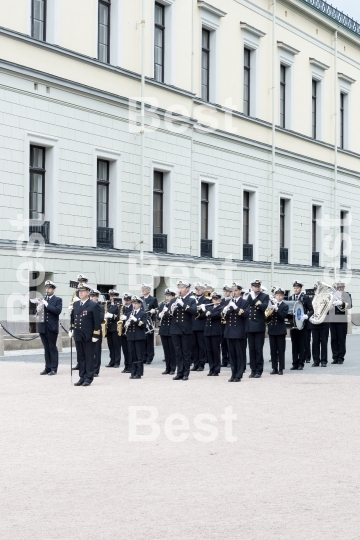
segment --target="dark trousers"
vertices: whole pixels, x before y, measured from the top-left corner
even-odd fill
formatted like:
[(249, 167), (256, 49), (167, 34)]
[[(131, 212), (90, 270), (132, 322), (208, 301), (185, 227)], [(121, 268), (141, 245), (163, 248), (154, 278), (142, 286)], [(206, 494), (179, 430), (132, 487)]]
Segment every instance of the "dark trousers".
[(265, 338), (265, 332), (248, 332), (247, 334), (249, 349), (250, 361), (250, 365), (252, 373), (262, 374), (264, 365), (263, 350)]
[(107, 334), (107, 338), (110, 356), (110, 365), (115, 366), (119, 366), (121, 361), (121, 338), (122, 337), (118, 336), (117, 331), (112, 331), (114, 332), (108, 332)]
[(56, 344), (58, 335), (58, 333), (52, 332), (46, 329), (46, 333), (40, 333), (41, 340), (44, 347), (45, 357), (45, 368), (47, 372), (53, 371), (57, 372), (58, 366), (58, 352)]
[(131, 365), (131, 376), (143, 376), (144, 373), (143, 364), (144, 353), (146, 345), (146, 340), (140, 340), (134, 341), (129, 339), (127, 342), (130, 357)]
[(124, 364), (125, 370), (131, 370), (131, 361), (129, 352), (128, 347), (126, 334), (121, 337), (121, 343), (124, 359)]
[(95, 345), (94, 350), (94, 373), (99, 375), (101, 363), (102, 343), (102, 337), (100, 337), (98, 341), (93, 345)]
[(83, 341), (75, 341), (76, 348), (77, 354), (77, 360), (79, 367), (79, 375), (81, 381), (86, 382), (92, 383), (94, 376), (94, 352), (95, 344), (91, 340), (89, 341), (81, 340)]
[(343, 323), (330, 323), (331, 341), (332, 356), (334, 360), (340, 361), (344, 361), (346, 350), (347, 323), (345, 322)]
[(143, 359), (144, 363), (146, 362), (151, 363), (153, 362), (155, 352), (154, 351), (154, 333), (149, 333), (147, 334), (146, 335), (146, 342)]
[(204, 336), (204, 331), (193, 331), (193, 339), (194, 349), (192, 352), (192, 357), (194, 365), (194, 368), (204, 367), (206, 360), (206, 352)]
[(232, 373), (232, 378), (237, 378), (241, 379), (246, 368), (246, 339), (228, 339), (228, 344), (229, 356)]
[(186, 334), (175, 334), (171, 336), (172, 338), (175, 351), (177, 370), (177, 375), (184, 377), (184, 376), (188, 377), (190, 369), (191, 361), (191, 340), (192, 334)]
[(225, 365), (227, 365), (229, 361), (229, 356), (227, 339), (222, 336), (221, 346), (222, 356), (222, 363)]
[(285, 370), (285, 361), (286, 339), (286, 335), (269, 335), (272, 369), (277, 370)]
[(312, 347), (312, 351), (313, 359), (314, 363), (318, 364), (323, 362), (327, 363), (328, 361), (327, 349), (329, 333), (329, 326), (328, 324), (325, 326), (321, 326), (317, 328), (314, 326), (312, 329), (312, 340), (313, 338)]
[(221, 367), (221, 353), (220, 355), (222, 336), (220, 335), (216, 336), (204, 336), (204, 341), (206, 349), (207, 357), (209, 364), (209, 371), (212, 373), (220, 373)]
[(294, 367), (304, 366), (305, 358), (305, 334), (307, 331), (307, 329), (299, 330), (292, 328), (290, 331), (291, 340), (292, 344), (292, 363)]
[(175, 372), (176, 368), (176, 358), (174, 346), (173, 341), (171, 336), (162, 335), (161, 338), (162, 343), (164, 352), (166, 368), (165, 370), (168, 372), (172, 372), (171, 371)]
[(311, 359), (311, 329), (307, 329), (307, 327), (304, 331), (304, 335), (305, 337), (304, 341), (305, 351), (305, 359), (306, 361), (310, 361)]

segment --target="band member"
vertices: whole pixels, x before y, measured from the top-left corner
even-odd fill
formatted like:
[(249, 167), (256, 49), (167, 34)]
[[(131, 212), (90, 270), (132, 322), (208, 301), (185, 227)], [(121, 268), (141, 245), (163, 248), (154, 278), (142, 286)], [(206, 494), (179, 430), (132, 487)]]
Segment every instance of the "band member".
[[(149, 316), (153, 322), (155, 320), (156, 314), (158, 307), (158, 302), (155, 297), (150, 295), (151, 290), (151, 286), (147, 284), (142, 284), (142, 294), (141, 299), (145, 302), (146, 306), (146, 311), (148, 318)], [(154, 358), (154, 332), (148, 332), (146, 335), (146, 347), (144, 353), (144, 364), (151, 364)]]
[(80, 283), (77, 289), (79, 296), (79, 301), (74, 303), (73, 309), (71, 313), (71, 329), (68, 334), (70, 338), (74, 336), (77, 354), (77, 358), (79, 367), (79, 380), (74, 386), (87, 386), (91, 385), (94, 375), (94, 351), (95, 343), (99, 340), (101, 332), (101, 316), (100, 305), (89, 299), (91, 288), (88, 284)]
[(107, 339), (110, 357), (110, 362), (105, 366), (108, 368), (119, 368), (121, 360), (121, 336), (118, 335), (117, 328), (117, 322), (119, 321), (120, 311), (120, 303), (119, 292), (113, 289), (109, 290), (109, 300), (107, 303), (107, 311), (105, 314), (105, 318), (107, 321)]
[(330, 328), (330, 324), (327, 320), (319, 324), (311, 324), (312, 340), (312, 350), (313, 362), (312, 367), (318, 367), (321, 362), (321, 367), (326, 367), (328, 362), (328, 352), (327, 354), (329, 333)]
[(204, 337), (204, 332), (206, 320), (205, 311), (200, 309), (201, 306), (212, 302), (209, 298), (204, 295), (206, 289), (204, 285), (197, 283), (195, 286), (195, 295), (193, 297), (196, 301), (198, 312), (193, 318), (193, 324), (192, 328), (193, 332), (193, 337), (192, 339), (193, 343), (192, 358), (194, 365), (191, 369), (191, 371), (203, 371), (205, 366), (206, 358), (206, 353)]
[[(69, 305), (68, 308), (70, 316), (73, 309), (74, 302), (75, 302), (79, 301), (79, 297), (77, 289), (75, 289), (73, 296)], [(80, 283), (87, 284), (88, 284), (89, 279), (86, 275), (82, 274), (79, 274), (76, 279), (78, 286)], [(73, 371), (78, 370), (79, 370), (79, 366), (77, 363), (76, 365), (73, 369)]]
[(246, 369), (246, 320), (248, 317), (248, 302), (242, 298), (243, 286), (238, 283), (233, 283), (233, 298), (227, 303), (223, 309), (223, 313), (226, 323), (224, 335), (228, 342), (229, 356), (232, 373), (229, 382), (240, 382)]
[(289, 299), (296, 301), (298, 300), (302, 302), (304, 309), (304, 315), (302, 316), (305, 323), (303, 330), (299, 330), (293, 327), (290, 331), (290, 335), (292, 344), (292, 364), (291, 370), (303, 370), (305, 361), (305, 341), (308, 336), (307, 332), (308, 324), (308, 319), (313, 315), (312, 302), (309, 296), (308, 296), (302, 291), (303, 283), (297, 280), (293, 282), (294, 293)]
[(56, 284), (51, 281), (46, 281), (45, 284), (46, 296), (41, 300), (39, 300), (37, 307), (37, 314), (39, 317), (38, 330), (44, 348), (45, 356), (45, 369), (39, 374), (44, 375), (56, 375), (58, 367), (58, 350), (56, 344), (59, 331), (59, 319), (62, 309), (62, 298), (55, 296)]
[(223, 335), (222, 324), (222, 313), (223, 307), (221, 302), (222, 298), (222, 295), (214, 291), (211, 296), (212, 298), (212, 305), (208, 306), (205, 304), (201, 304), (201, 308), (206, 317), (204, 333), (204, 339), (209, 367), (209, 371), (208, 376), (218, 376), (221, 369), (221, 343)]
[(191, 297), (190, 292), (191, 285), (188, 281), (180, 280), (177, 285), (179, 297), (171, 301), (170, 306), (170, 310), (173, 318), (170, 330), (175, 350), (177, 370), (177, 373), (173, 380), (188, 380), (191, 362), (191, 347), (192, 325), (192, 317), (197, 314), (197, 305), (195, 299)]
[(129, 315), (125, 325), (128, 348), (131, 360), (131, 374), (130, 379), (141, 379), (144, 373), (143, 364), (144, 352), (146, 344), (146, 333), (145, 335), (146, 328), (147, 316), (143, 308), (143, 299), (137, 296), (132, 297), (133, 310)]
[[(94, 349), (94, 377), (98, 377), (99, 375), (101, 364), (102, 342), (102, 335), (100, 331), (100, 335), (98, 340), (95, 344)], [(105, 320), (104, 319), (104, 306), (99, 303), (99, 298), (101, 293), (98, 290), (94, 289), (90, 293), (90, 299), (94, 302), (99, 304), (101, 321)]]
[(333, 301), (334, 310), (331, 311), (330, 323), (331, 341), (332, 357), (333, 359), (332, 364), (343, 364), (346, 352), (346, 343), (348, 320), (348, 309), (352, 309), (352, 302), (351, 295), (345, 291), (345, 283), (339, 279), (333, 286), (340, 293), (338, 298)]
[[(223, 335), (221, 344), (222, 360), (222, 367), (227, 367), (229, 364), (229, 356), (227, 340), (224, 336), (225, 326), (223, 323), (222, 327), (222, 331)], [(232, 299), (232, 293), (233, 289), (231, 285), (224, 285), (223, 290), (223, 297), (221, 303), (223, 307), (224, 308), (227, 303)]]
[(249, 347), (251, 373), (248, 377), (252, 378), (260, 378), (262, 374), (264, 365), (263, 350), (265, 338), (265, 332), (266, 328), (265, 319), (265, 310), (267, 309), (269, 301), (269, 295), (261, 291), (261, 280), (254, 280), (251, 284), (251, 292), (247, 299), (248, 304), (247, 335)]
[(285, 360), (286, 338), (287, 331), (285, 323), (285, 319), (289, 310), (289, 306), (283, 302), (285, 293), (283, 289), (279, 287), (274, 289), (274, 295), (272, 299), (272, 305), (274, 309), (268, 324), (268, 330), (270, 345), (272, 368), (271, 374), (276, 374), (283, 375), (283, 371), (285, 368)]
[[(124, 331), (121, 340), (121, 344), (124, 357), (124, 368), (121, 373), (131, 373), (131, 360), (128, 348), (127, 340), (127, 336)], [(128, 293), (124, 293), (123, 298), (123, 315), (119, 317), (121, 320), (126, 321), (133, 310), (133, 306), (131, 300), (132, 296)]]
[(159, 335), (160, 335), (163, 347), (166, 365), (165, 370), (162, 374), (174, 375), (176, 368), (176, 359), (174, 346), (170, 331), (172, 319), (171, 318), (171, 312), (169, 308), (171, 301), (176, 297), (176, 291), (169, 288), (165, 290), (165, 301), (160, 304), (158, 312), (158, 317), (160, 324)]

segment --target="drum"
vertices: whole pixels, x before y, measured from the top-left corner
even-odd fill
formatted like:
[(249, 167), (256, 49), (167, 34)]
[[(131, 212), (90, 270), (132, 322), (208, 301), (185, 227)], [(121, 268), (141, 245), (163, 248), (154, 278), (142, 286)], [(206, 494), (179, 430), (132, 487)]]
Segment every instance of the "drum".
[(284, 300), (284, 303), (288, 305), (289, 307), (288, 313), (285, 318), (285, 322), (286, 326), (291, 328), (294, 327), (294, 307), (295, 301), (291, 300)]
[(298, 328), (296, 329), (301, 330), (304, 328), (305, 322), (302, 318), (304, 314), (304, 307), (301, 301), (297, 300), (294, 304), (293, 310), (294, 318), (294, 328)]

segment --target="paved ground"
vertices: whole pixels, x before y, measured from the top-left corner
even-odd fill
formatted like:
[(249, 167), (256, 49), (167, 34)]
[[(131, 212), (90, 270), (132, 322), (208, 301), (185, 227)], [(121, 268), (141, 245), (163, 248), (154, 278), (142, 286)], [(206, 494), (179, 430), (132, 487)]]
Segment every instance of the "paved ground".
[[(157, 359), (151, 367), (146, 367), (144, 380), (134, 382), (119, 370), (105, 369), (90, 388), (71, 387), (67, 352), (61, 355), (61, 365), (57, 377), (40, 377), (42, 355), (7, 356), (0, 361), (0, 423), (1, 435), (0, 484), (0, 537), (7, 540), (70, 539), (110, 540), (125, 539), (215, 539), (358, 540), (360, 536), (359, 502), (360, 498), (360, 432), (359, 415), (360, 335), (348, 336), (348, 356), (344, 365), (312, 369), (308, 363), (303, 373), (286, 371), (284, 376), (269, 376), (270, 363), (266, 362), (266, 372), (261, 380), (245, 379), (239, 384), (227, 382), (229, 371), (225, 368), (219, 378), (211, 378), (202, 373), (192, 374), (188, 382), (174, 381), (162, 374), (161, 350), (157, 349)], [(129, 406), (157, 407), (160, 436), (151, 442), (129, 441)], [(188, 436), (183, 442), (170, 441), (164, 432), (166, 420), (172, 414), (185, 415), (174, 423), (189, 421), (189, 430), (173, 430), (173, 436)], [(213, 415), (212, 422), (205, 418), (204, 429), (218, 429), (218, 436), (209, 443), (197, 439), (210, 436), (194, 418), (203, 413)], [(230, 431), (221, 417), (229, 406), (237, 417)], [(137, 432), (144, 435), (151, 432), (150, 427), (140, 427)], [(231, 435), (238, 440), (229, 443)]]

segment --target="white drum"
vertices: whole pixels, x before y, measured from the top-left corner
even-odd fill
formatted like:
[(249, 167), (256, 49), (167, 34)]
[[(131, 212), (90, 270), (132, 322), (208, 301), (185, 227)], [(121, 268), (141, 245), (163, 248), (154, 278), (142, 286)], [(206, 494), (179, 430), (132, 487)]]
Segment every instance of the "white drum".
[(293, 310), (294, 318), (294, 328), (298, 328), (296, 329), (301, 330), (304, 328), (305, 322), (302, 318), (305, 313), (304, 312), (304, 307), (301, 301), (300, 302), (299, 300), (295, 302)]

